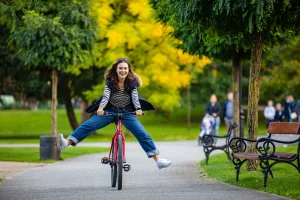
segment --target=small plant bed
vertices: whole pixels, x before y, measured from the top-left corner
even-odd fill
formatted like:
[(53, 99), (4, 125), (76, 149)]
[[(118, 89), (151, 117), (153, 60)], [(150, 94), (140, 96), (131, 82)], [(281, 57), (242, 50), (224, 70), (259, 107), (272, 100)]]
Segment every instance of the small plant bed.
[[(29, 147), (25, 147), (23, 148), (0, 148), (0, 161), (7, 161), (26, 162), (30, 162), (47, 163), (56, 162), (53, 160), (45, 161), (41, 161), (39, 157), (39, 148), (37, 147), (32, 147), (34, 148)], [(105, 152), (109, 151), (109, 148), (93, 147), (70, 147), (61, 152), (61, 156), (62, 160), (83, 155), (95, 153)]]
[[(272, 168), (274, 175), (274, 179), (270, 178), (269, 179), (267, 188), (264, 189), (262, 185), (264, 180), (262, 173), (260, 169), (256, 172), (250, 172), (246, 171), (246, 164), (241, 168), (241, 172), (239, 182), (235, 184), (235, 177), (236, 175), (233, 163), (227, 159), (227, 157), (223, 154), (219, 154), (210, 156), (210, 164), (205, 166), (205, 160), (202, 160), (200, 164), (205, 173), (210, 177), (219, 181), (231, 184), (236, 186), (254, 189), (263, 191), (291, 198), (296, 200), (300, 200), (300, 192), (299, 188), (300, 182), (300, 175), (298, 171), (292, 166), (287, 164), (282, 163), (277, 165)], [(285, 148), (281, 147), (277, 149), (280, 151), (280, 149), (285, 152), (295, 152), (297, 147), (289, 145)]]

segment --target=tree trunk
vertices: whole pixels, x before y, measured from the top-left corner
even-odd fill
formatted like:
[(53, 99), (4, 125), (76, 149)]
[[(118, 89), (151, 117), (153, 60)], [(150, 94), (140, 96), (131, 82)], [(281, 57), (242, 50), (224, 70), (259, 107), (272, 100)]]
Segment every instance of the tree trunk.
[(81, 105), (80, 103), (81, 118), (81, 123), (82, 123), (89, 119), (89, 114), (85, 112), (85, 110), (88, 106), (88, 102), (86, 100), (82, 100)]
[(188, 85), (187, 92), (187, 128), (188, 132), (190, 131), (191, 121), (191, 106), (190, 91), (190, 85)]
[(63, 74), (62, 77), (62, 82), (61, 80), (63, 91), (63, 97), (69, 122), (73, 130), (73, 131), (79, 126), (78, 124), (72, 103), (71, 90), (69, 86), (69, 80), (67, 75), (65, 74)]
[[(232, 62), (233, 66), (232, 67), (232, 80), (233, 96), (234, 106), (233, 104), (234, 114), (233, 121), (236, 122), (240, 127), (241, 122), (240, 121), (240, 104), (239, 97), (240, 93), (239, 88), (239, 77), (241, 61), (240, 56), (237, 55), (233, 57)], [(234, 135), (235, 137), (239, 137), (240, 135), (240, 129), (238, 128), (237, 127), (234, 131)], [(224, 114), (225, 116), (225, 113)]]
[(56, 113), (57, 105), (57, 91), (58, 75), (56, 70), (53, 66), (52, 71), (52, 136), (56, 136), (57, 134), (57, 111)]
[[(248, 133), (249, 139), (254, 140), (258, 139), (257, 138), (258, 128), (258, 104), (259, 100), (260, 80), (261, 61), (262, 51), (262, 33), (254, 33), (253, 36), (253, 45), (251, 51), (251, 55), (250, 74), (249, 81), (248, 104), (248, 114), (247, 118), (248, 126)], [(247, 162), (247, 171), (256, 171), (257, 169), (257, 163), (255, 160), (251, 160)], [(256, 153), (255, 143), (249, 143), (248, 150), (249, 153)]]

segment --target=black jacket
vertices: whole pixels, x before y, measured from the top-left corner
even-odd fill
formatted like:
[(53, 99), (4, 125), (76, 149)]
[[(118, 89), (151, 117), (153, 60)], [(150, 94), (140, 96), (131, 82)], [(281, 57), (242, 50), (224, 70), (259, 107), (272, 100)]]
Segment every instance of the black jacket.
[[(151, 103), (144, 99), (140, 97), (139, 96), (139, 100), (141, 107), (141, 109), (144, 111), (155, 110), (154, 106)], [(95, 111), (99, 108), (100, 103), (101, 103), (103, 95), (99, 99), (85, 109), (85, 110), (87, 113), (91, 113)], [(129, 91), (131, 94), (131, 91), (137, 87), (137, 85), (135, 81), (133, 81), (130, 85)], [(108, 102), (108, 103), (105, 108), (109, 108), (113, 106)], [(135, 108), (131, 100), (131, 108), (132, 106), (134, 112)], [(109, 80), (106, 84), (110, 87), (110, 84)]]
[(213, 107), (212, 104), (209, 102), (206, 107), (205, 112), (205, 114), (213, 115), (211, 114), (216, 113), (218, 117), (219, 115), (220, 117), (220, 113), (221, 107), (220, 105), (217, 101), (216, 103)]

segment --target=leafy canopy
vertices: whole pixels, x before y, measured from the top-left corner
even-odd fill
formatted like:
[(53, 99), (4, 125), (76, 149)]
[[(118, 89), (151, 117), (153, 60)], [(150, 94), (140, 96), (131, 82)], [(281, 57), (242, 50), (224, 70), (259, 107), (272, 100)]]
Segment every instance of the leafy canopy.
[(29, 9), (24, 10), (24, 14), (20, 16), (20, 21), (17, 21), (17, 28), (13, 30), (10, 39), (10, 44), (15, 46), (17, 53), (22, 59), (26, 65), (35, 66), (39, 66), (54, 67), (61, 71), (71, 65), (76, 65), (85, 61), (90, 54), (89, 53), (96, 36), (94, 30), (94, 24), (92, 19), (88, 14), (88, 10), (87, 1), (75, 1), (69, 0), (59, 1), (53, 0), (51, 1), (33, 1)]
[[(153, 10), (146, 0), (127, 1), (109, 0), (93, 0), (90, 7), (99, 27), (99, 31), (97, 35), (99, 39), (93, 50), (94, 57), (92, 63), (99, 67), (109, 68), (114, 61), (119, 57), (128, 57), (136, 73), (143, 79), (143, 87), (139, 89), (139, 93), (150, 101), (158, 108), (164, 110), (171, 110), (179, 103), (180, 97), (180, 89), (187, 87), (190, 83), (191, 77), (187, 69), (192, 64), (195, 68), (200, 69), (212, 61), (204, 56), (201, 60), (198, 56), (192, 56), (177, 49), (171, 44), (180, 42), (170, 36), (172, 28), (156, 22), (153, 16)], [(103, 92), (104, 83), (94, 86), (94, 89), (86, 93), (88, 99), (97, 99)], [(77, 67), (72, 69), (74, 73), (80, 73), (80, 70), (89, 66), (85, 66)]]

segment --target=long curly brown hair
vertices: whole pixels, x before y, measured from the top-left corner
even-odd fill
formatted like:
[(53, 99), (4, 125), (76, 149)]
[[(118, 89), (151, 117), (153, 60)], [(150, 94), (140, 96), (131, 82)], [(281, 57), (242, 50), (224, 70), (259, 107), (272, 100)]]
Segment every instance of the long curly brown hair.
[(132, 68), (128, 60), (129, 59), (117, 59), (116, 63), (113, 64), (112, 67), (105, 72), (104, 77), (106, 81), (110, 81), (110, 85), (111, 85), (114, 91), (116, 91), (120, 89), (118, 85), (118, 81), (117, 68), (119, 64), (123, 62), (128, 64), (129, 70), (129, 71), (124, 83), (125, 90), (129, 90), (130, 88), (130, 84), (132, 81), (136, 81), (138, 86), (141, 86), (141, 81), (139, 77), (132, 71)]

